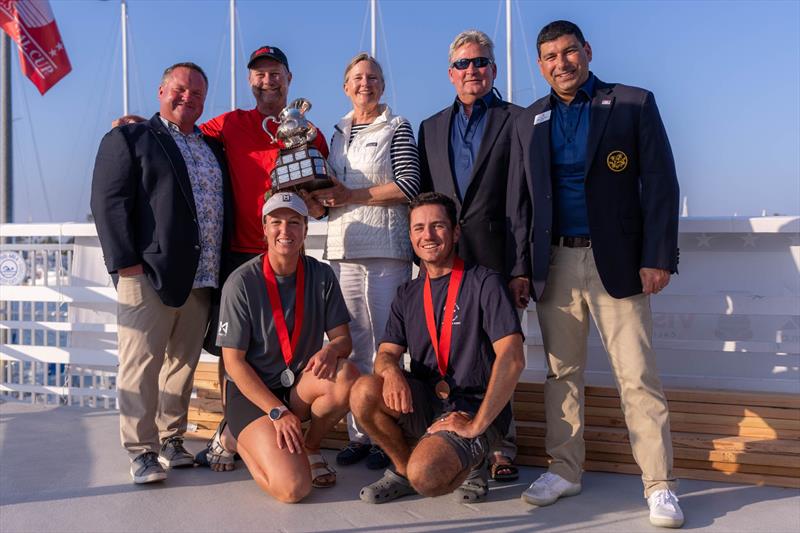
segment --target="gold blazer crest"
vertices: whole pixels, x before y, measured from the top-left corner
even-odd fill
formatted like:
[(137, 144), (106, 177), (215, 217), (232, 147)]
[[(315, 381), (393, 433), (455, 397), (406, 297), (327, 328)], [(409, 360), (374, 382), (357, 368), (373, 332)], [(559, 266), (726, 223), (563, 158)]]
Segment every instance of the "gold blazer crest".
[(623, 151), (616, 150), (609, 153), (607, 157), (607, 165), (610, 170), (614, 172), (619, 172), (624, 171), (628, 164), (628, 159), (627, 155)]

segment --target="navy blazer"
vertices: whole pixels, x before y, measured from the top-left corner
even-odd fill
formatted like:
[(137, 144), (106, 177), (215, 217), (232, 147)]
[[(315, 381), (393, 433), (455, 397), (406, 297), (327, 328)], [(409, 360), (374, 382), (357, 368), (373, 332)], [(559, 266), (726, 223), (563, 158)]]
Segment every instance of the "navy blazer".
[(514, 118), (523, 108), (496, 98), (487, 110), (487, 122), (479, 151), (473, 166), (469, 185), (462, 201), (451, 166), (449, 154), (450, 129), (454, 114), (453, 104), (423, 121), (419, 129), (418, 143), (421, 171), (421, 191), (436, 191), (451, 197), (456, 204), (461, 233), (457, 252), (466, 262), (475, 263), (507, 275), (511, 267), (506, 262), (506, 211), (505, 201), (511, 142)]
[[(92, 180), (91, 207), (108, 272), (117, 280), (116, 273), (120, 269), (142, 263), (146, 276), (165, 305), (178, 307), (184, 304), (191, 291), (200, 256), (200, 233), (190, 180), (181, 152), (157, 113), (150, 120), (114, 128), (103, 137), (98, 150)], [(224, 198), (223, 250), (229, 239), (232, 218), (230, 184), (222, 144), (205, 136), (205, 141), (213, 151), (222, 170)]]
[[(597, 79), (592, 103), (584, 183), (592, 249), (598, 272), (605, 288), (614, 298), (623, 298), (642, 292), (639, 270), (642, 266), (677, 272), (679, 189), (672, 152), (653, 94), (643, 89), (619, 84), (608, 84)], [(554, 211), (551, 165), (550, 131), (551, 95), (538, 100), (519, 115), (516, 121), (508, 193), (508, 214), (512, 236), (510, 250), (513, 276), (527, 276), (532, 280), (532, 296), (539, 300), (544, 290), (549, 267)]]

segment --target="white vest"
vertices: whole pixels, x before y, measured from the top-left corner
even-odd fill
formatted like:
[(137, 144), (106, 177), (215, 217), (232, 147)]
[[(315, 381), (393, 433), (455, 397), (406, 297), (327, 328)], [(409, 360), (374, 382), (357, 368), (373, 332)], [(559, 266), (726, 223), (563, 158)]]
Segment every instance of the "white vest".
[[(409, 238), (408, 213), (407, 204), (390, 206), (375, 206), (353, 205), (330, 209), (325, 259), (332, 260), (379, 258), (390, 258), (410, 261), (413, 257)], [(390, 108), (385, 105), (383, 111), (374, 122), (358, 133), (348, 147), (352, 121), (353, 111), (343, 117), (336, 127), (331, 142), (328, 161), (342, 184), (351, 189), (365, 188), (394, 182), (390, 151), (392, 138), (404, 118), (392, 114)]]

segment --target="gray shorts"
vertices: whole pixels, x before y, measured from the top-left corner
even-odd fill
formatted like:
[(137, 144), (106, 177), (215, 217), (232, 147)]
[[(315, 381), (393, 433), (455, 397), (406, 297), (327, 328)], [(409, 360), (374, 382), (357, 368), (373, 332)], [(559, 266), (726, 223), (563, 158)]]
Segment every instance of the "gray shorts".
[[(399, 415), (398, 423), (406, 438), (412, 440), (420, 440), (433, 436), (426, 432), (435, 419), (454, 410), (448, 402), (440, 399), (436, 396), (432, 386), (411, 376), (407, 371), (405, 376), (411, 390), (413, 412)], [(494, 425), (490, 425), (486, 432), (476, 438), (466, 438), (450, 431), (440, 431), (433, 434), (444, 439), (454, 450), (459, 458), (463, 469), (470, 469), (480, 466), (494, 445), (502, 440), (502, 434)], [(469, 413), (472, 417), (476, 413)]]

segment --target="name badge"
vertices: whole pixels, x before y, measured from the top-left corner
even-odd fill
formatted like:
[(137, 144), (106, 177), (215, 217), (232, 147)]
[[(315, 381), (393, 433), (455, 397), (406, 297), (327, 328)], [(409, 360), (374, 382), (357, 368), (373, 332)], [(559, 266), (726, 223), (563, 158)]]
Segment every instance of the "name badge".
[(550, 120), (551, 113), (551, 109), (542, 113), (536, 115), (534, 119), (534, 126), (547, 121)]

